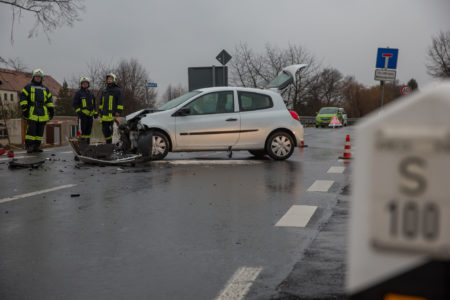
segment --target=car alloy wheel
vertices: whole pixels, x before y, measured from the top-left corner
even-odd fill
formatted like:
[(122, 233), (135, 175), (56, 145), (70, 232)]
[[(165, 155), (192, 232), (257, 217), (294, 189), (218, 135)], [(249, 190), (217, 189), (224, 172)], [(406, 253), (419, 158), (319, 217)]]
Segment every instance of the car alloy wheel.
[(270, 157), (276, 160), (284, 160), (290, 157), (294, 150), (294, 145), (292, 137), (286, 132), (279, 131), (272, 134), (269, 138), (267, 142), (266, 150)]

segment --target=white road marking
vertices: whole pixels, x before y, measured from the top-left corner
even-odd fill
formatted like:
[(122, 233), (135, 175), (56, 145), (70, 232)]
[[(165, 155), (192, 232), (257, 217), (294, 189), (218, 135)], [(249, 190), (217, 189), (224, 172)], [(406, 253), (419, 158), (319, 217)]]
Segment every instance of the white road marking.
[(46, 189), (29, 193), (18, 195), (6, 198), (0, 199), (0, 204), (3, 203), (11, 201), (16, 200), (23, 198), (29, 197), (41, 194), (55, 191), (59, 190), (76, 186), (76, 184), (66, 184), (68, 185), (64, 185), (48, 189)]
[(314, 192), (328, 192), (329, 188), (333, 185), (334, 181), (328, 180), (316, 180), (307, 190), (307, 191)]
[(73, 151), (66, 151), (62, 152), (58, 152), (61, 154), (65, 154), (74, 153)]
[(327, 172), (328, 173), (343, 173), (345, 169), (345, 167), (335, 166), (332, 167), (331, 166)]
[[(30, 158), (35, 157), (37, 157), (32, 155), (28, 155), (26, 156), (15, 156), (14, 159)], [(8, 157), (6, 158), (1, 158), (0, 161), (8, 161), (12, 159), (13, 158), (8, 158)]]
[(274, 226), (281, 227), (306, 227), (309, 221), (314, 214), (317, 208), (317, 206), (296, 205), (292, 205), (289, 209), (285, 214)]
[(195, 160), (164, 160), (151, 162), (153, 163), (157, 162), (158, 163), (169, 163), (175, 165), (250, 165), (263, 163), (261, 161), (245, 160), (197, 160), (193, 159)]
[(256, 279), (263, 269), (262, 267), (240, 267), (234, 274), (228, 282), (224, 289), (220, 293), (216, 300), (239, 300), (244, 298), (250, 289), (255, 279)]

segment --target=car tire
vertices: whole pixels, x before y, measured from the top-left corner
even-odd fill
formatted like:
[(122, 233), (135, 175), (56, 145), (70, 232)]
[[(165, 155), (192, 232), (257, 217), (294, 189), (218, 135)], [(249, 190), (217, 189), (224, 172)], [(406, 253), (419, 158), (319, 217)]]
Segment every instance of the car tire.
[(152, 160), (159, 160), (164, 159), (167, 155), (169, 151), (169, 145), (170, 145), (169, 141), (167, 137), (164, 133), (158, 131), (154, 131), (153, 133), (152, 146)]
[(290, 134), (282, 131), (277, 131), (272, 133), (267, 140), (266, 147), (266, 152), (272, 159), (277, 160), (285, 160), (291, 156), (295, 148), (293, 139)]
[(264, 158), (266, 154), (267, 154), (265, 150), (248, 150), (249, 153), (257, 158)]
[(163, 133), (156, 131), (148, 131), (143, 133), (139, 136), (138, 143), (138, 152), (144, 156), (147, 157), (151, 155), (151, 160), (159, 160), (163, 159), (167, 156), (169, 149), (169, 142), (167, 136)]

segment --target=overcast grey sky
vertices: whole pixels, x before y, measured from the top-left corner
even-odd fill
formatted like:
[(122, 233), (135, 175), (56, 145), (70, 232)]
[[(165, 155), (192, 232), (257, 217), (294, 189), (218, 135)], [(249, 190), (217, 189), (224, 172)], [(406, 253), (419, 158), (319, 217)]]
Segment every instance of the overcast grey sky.
[(189, 1), (161, 0), (122, 1), (118, 0), (86, 0), (86, 11), (80, 15), (82, 20), (71, 27), (64, 27), (51, 34), (51, 44), (42, 32), (38, 37), (28, 39), (27, 34), (32, 24), (32, 17), (25, 13), (19, 25), (15, 26), (15, 41), (12, 46), (9, 42), (11, 12), (9, 7), (0, 4), (0, 32), (1, 36), (0, 57), (19, 57), (31, 68), (40, 67), (61, 82), (86, 70), (86, 63), (94, 57), (110, 62), (115, 62), (122, 58), (136, 57), (148, 70), (152, 79), (161, 87), (158, 92), (161, 97), (167, 84), (182, 84), (187, 86), (187, 67), (219, 64), (214, 58), (223, 48), (232, 53), (236, 44), (245, 42), (256, 51), (262, 51), (267, 43), (284, 48), (290, 43), (300, 45), (316, 56), (324, 65), (336, 68), (346, 75), (351, 75), (365, 85), (377, 84), (373, 79), (377, 47), (399, 48), (399, 56), (397, 78), (403, 83), (414, 77), (421, 87), (433, 80), (426, 73), (426, 49), (430, 44), (431, 36), (450, 29), (450, 0), (225, 0), (193, 0)]

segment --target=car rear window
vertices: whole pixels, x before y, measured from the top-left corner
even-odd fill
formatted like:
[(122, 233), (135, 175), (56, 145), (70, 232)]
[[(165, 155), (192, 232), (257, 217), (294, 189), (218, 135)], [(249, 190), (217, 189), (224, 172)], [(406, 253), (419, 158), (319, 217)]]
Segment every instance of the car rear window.
[(265, 109), (273, 107), (273, 103), (271, 97), (267, 95), (255, 93), (247, 92), (238, 92), (239, 100), (240, 111), (249, 111), (256, 110)]

